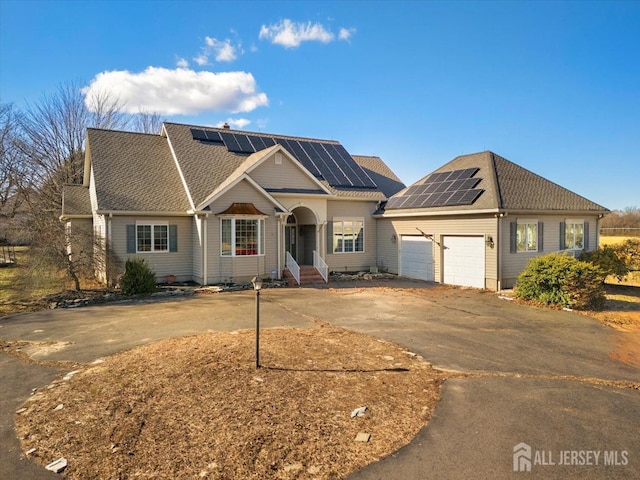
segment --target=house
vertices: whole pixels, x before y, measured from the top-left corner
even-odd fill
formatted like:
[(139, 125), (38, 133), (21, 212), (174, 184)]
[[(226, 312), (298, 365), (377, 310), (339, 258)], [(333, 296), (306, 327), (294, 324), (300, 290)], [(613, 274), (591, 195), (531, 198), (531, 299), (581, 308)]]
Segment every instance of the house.
[(500, 290), (513, 287), (519, 274), (531, 258), (543, 254), (561, 251), (575, 253), (598, 248), (599, 221), (609, 210), (517, 165), (489, 151), (479, 153), (459, 156), (395, 195), (376, 214), (379, 258), (384, 267), (403, 276), (448, 284)]
[(144, 257), (156, 273), (158, 282), (170, 274), (180, 281), (193, 281), (202, 284), (251, 279), (254, 275), (280, 277), (284, 268), (299, 274), (298, 265), (315, 265), (326, 279), (329, 271), (351, 271), (369, 269), (377, 265), (377, 228), (373, 214), (384, 200), (405, 187), (380, 158), (350, 155), (339, 142), (169, 123), (165, 123), (159, 135), (92, 129), (87, 132), (84, 183), (80, 185), (69, 185), (64, 188), (62, 220), (70, 233), (93, 228), (99, 277), (106, 282), (113, 281), (106, 256), (123, 260), (131, 256)]
[[(92, 231), (92, 245), (98, 276), (105, 282), (114, 281), (110, 259), (122, 260), (134, 256), (144, 257), (161, 281), (171, 274), (181, 281), (211, 284), (234, 280), (247, 280), (256, 275), (279, 278), (287, 270), (299, 281), (301, 267), (319, 271), (326, 280), (330, 271), (352, 271), (378, 268), (411, 278), (491, 289), (510, 288), (530, 257), (557, 250), (581, 251), (597, 247), (598, 221), (608, 210), (490, 152), (460, 156), (407, 188), (379, 157), (351, 155), (338, 141), (296, 137), (169, 123), (165, 123), (159, 135), (95, 129), (87, 129), (84, 184), (64, 187), (62, 220), (70, 233)], [(86, 245), (72, 245), (75, 254)]]

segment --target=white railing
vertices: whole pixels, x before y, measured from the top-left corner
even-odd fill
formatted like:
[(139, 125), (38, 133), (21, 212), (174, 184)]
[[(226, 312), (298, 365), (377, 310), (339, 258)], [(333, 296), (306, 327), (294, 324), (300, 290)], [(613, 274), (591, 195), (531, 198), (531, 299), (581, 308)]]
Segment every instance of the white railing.
[(285, 266), (291, 273), (299, 286), (300, 283), (300, 267), (292, 256), (289, 252), (285, 252), (286, 256)]
[(315, 269), (319, 272), (326, 283), (328, 283), (328, 266), (322, 257), (314, 250), (313, 253), (313, 265)]

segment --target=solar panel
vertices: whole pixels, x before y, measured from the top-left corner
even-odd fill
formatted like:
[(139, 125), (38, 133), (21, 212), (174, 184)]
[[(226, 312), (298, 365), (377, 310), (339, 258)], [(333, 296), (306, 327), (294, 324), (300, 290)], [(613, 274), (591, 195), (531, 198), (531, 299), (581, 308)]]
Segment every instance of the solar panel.
[(356, 162), (342, 145), (328, 142), (307, 141), (225, 131), (212, 131), (200, 129), (191, 129), (193, 138), (203, 142), (214, 142), (223, 143), (229, 152), (249, 154), (280, 144), (317, 178), (325, 180), (332, 186), (341, 187), (376, 188), (376, 184), (363, 168)]
[(322, 177), (331, 185), (337, 185), (340, 183), (333, 170), (328, 166), (323, 158), (316, 150), (311, 142), (303, 141), (299, 141), (300, 145), (306, 154), (316, 166), (320, 172), (323, 172)]
[(208, 130), (203, 132), (206, 134), (207, 140), (207, 141), (212, 142), (217, 142), (222, 143), (222, 140), (218, 132), (214, 131), (210, 131)]
[(471, 168), (433, 173), (426, 178), (423, 182), (412, 185), (399, 197), (391, 197), (385, 209), (410, 208), (425, 208), (464, 205), (470, 205), (474, 203), (484, 190), (475, 188), (483, 179), (474, 177), (480, 168)]
[(228, 150), (228, 151), (238, 153), (242, 153), (241, 148), (236, 139), (235, 136), (237, 135), (225, 132), (220, 132), (220, 136), (222, 137), (224, 143)]
[(474, 176), (479, 170), (479, 168), (468, 168), (470, 169), (465, 169), (460, 172), (462, 172), (459, 178), (470, 178)]
[(477, 185), (481, 180), (480, 178), (468, 178), (466, 179), (462, 179), (460, 188), (457, 189), (459, 190), (466, 190), (475, 188)]
[(264, 149), (267, 148), (264, 142), (262, 137), (251, 135), (247, 135), (247, 137), (250, 142), (255, 150), (255, 151), (259, 151)]
[(235, 134), (235, 138), (238, 143), (241, 150), (239, 151), (242, 153), (254, 153), (255, 151), (247, 136), (248, 135)]
[(192, 137), (197, 140), (206, 141), (207, 137), (205, 131), (200, 129), (191, 129)]

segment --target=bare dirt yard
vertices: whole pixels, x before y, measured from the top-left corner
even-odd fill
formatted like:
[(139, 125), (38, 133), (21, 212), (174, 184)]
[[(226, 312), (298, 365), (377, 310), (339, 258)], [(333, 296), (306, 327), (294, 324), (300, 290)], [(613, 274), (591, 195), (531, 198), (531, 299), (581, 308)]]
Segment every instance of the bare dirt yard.
[[(418, 356), (394, 344), (325, 324), (316, 329), (275, 329), (261, 332), (261, 368), (255, 369), (255, 332), (247, 331), (208, 334), (161, 341), (97, 361), (36, 392), (16, 414), (16, 427), (24, 451), (31, 451), (30, 456), (45, 465), (63, 456), (69, 464), (63, 476), (74, 479), (181, 478), (241, 479), (254, 478), (338, 479), (391, 453), (408, 443), (428, 421), (438, 400), (443, 376)], [(358, 407), (367, 407), (362, 416), (351, 416)]]

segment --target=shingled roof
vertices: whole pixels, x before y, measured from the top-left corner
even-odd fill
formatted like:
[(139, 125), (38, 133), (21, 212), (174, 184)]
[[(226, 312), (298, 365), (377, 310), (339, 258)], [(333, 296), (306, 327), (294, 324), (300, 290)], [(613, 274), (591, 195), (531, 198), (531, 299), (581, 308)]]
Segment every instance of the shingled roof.
[(62, 201), (62, 218), (83, 217), (91, 217), (92, 215), (90, 196), (88, 187), (78, 184), (69, 184), (64, 186)]
[(352, 155), (355, 161), (363, 168), (376, 184), (381, 192), (388, 198), (406, 187), (404, 184), (395, 174), (383, 161), (380, 157), (372, 156)]
[[(471, 204), (466, 205), (402, 208), (392, 210), (393, 213), (399, 212), (416, 211), (427, 213), (473, 210), (474, 211), (491, 210), (514, 211), (543, 211), (606, 212), (606, 208), (587, 199), (516, 164), (490, 151), (486, 151), (457, 157), (413, 184), (420, 185), (432, 174), (467, 169), (479, 169), (473, 177), (482, 179), (474, 188), (483, 190), (479, 197)], [(396, 193), (396, 197), (402, 196), (408, 189)]]
[(186, 212), (191, 207), (166, 139), (157, 135), (95, 129), (87, 129), (87, 144), (94, 176), (99, 210), (103, 211), (152, 212)]

